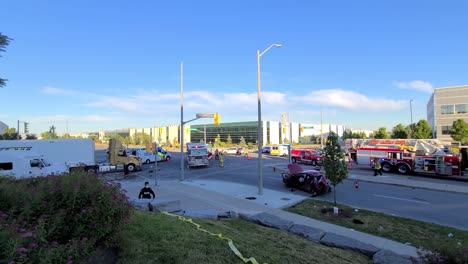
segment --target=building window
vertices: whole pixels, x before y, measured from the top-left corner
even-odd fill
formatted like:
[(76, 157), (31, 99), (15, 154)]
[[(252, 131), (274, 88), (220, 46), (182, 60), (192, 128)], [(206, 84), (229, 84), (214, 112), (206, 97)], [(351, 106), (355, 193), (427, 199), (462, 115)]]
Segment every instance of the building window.
[(450, 133), (452, 126), (442, 126), (442, 135), (450, 135)]
[(454, 114), (454, 105), (442, 105), (441, 108), (441, 113), (444, 114)]
[(455, 112), (458, 114), (463, 114), (468, 112), (468, 104), (458, 104), (456, 105), (455, 106)]

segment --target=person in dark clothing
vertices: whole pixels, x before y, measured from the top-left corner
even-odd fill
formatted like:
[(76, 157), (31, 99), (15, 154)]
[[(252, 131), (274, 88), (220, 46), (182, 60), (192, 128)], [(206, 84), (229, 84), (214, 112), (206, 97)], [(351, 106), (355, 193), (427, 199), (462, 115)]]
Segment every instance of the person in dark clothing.
[(149, 186), (149, 182), (145, 182), (145, 185), (141, 190), (138, 197), (139, 199), (143, 198), (144, 199), (150, 199), (154, 200), (155, 198), (155, 194), (153, 190)]

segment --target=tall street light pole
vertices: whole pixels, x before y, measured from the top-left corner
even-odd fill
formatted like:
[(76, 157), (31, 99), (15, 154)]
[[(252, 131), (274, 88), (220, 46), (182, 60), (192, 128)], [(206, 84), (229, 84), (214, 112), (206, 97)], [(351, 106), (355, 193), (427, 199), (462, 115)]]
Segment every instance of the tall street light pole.
[(183, 111), (183, 62), (181, 62), (180, 67), (181, 74), (180, 79), (180, 97), (181, 111), (181, 115), (180, 134), (180, 142), (181, 166), (181, 170), (180, 181), (184, 181), (184, 150), (183, 152), (184, 144), (184, 130)]
[(411, 134), (410, 132), (410, 137), (411, 139), (414, 130), (413, 121), (412, 106), (412, 101), (413, 101), (411, 98), (410, 103), (410, 109), (411, 121), (410, 128)]
[(260, 57), (266, 53), (267, 51), (273, 47), (280, 47), (283, 45), (279, 44), (272, 44), (262, 52), (259, 51), (261, 50), (257, 50), (257, 83), (258, 105), (258, 137), (257, 141), (258, 145), (258, 173), (259, 177), (258, 182), (258, 194), (261, 195), (263, 194), (263, 185), (262, 164), (262, 148), (263, 144), (262, 139), (263, 133), (261, 117), (261, 88), (260, 65)]

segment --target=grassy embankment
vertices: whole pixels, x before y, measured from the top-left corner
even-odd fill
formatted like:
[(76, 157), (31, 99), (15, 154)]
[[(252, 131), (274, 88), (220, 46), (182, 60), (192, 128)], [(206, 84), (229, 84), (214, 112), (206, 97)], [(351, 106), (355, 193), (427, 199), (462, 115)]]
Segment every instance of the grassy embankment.
[[(343, 205), (337, 206), (348, 212), (348, 217), (338, 217), (331, 214), (323, 214), (320, 209), (333, 207), (333, 203), (311, 199), (308, 199), (288, 209), (288, 211), (326, 222), (350, 228), (403, 243), (409, 243), (414, 246), (421, 247), (432, 250), (445, 252), (453, 256), (463, 250), (467, 250), (468, 246), (468, 231), (465, 231), (453, 228), (401, 217), (393, 216), (371, 211), (358, 209), (358, 211), (351, 207)], [(353, 219), (357, 219), (365, 223), (357, 224), (353, 223)]]
[[(224, 263), (245, 263), (231, 251), (227, 241), (198, 230), (194, 225), (160, 213), (153, 213), (137, 211), (131, 219), (131, 223), (123, 234), (119, 263)], [(260, 263), (368, 263), (372, 263), (369, 258), (361, 254), (336, 248), (328, 247), (308, 241), (300, 237), (278, 230), (265, 227), (240, 219), (213, 220), (199, 219), (194, 219), (193, 222), (200, 224), (202, 228), (216, 234), (221, 233), (225, 237), (232, 239), (237, 248), (245, 258), (253, 257)]]

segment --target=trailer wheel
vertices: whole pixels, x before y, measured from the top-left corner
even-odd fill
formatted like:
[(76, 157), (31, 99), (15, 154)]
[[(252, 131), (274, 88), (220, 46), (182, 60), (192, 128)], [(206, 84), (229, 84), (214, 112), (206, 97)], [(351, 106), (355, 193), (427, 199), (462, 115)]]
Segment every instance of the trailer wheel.
[(96, 173), (96, 169), (94, 168), (88, 168), (87, 171), (88, 174), (95, 174)]
[(168, 155), (165, 160), (167, 161), (165, 162), (169, 162), (171, 159), (170, 155), (169, 157)]
[(390, 172), (393, 168), (393, 167), (390, 163), (386, 162), (385, 162), (381, 164), (382, 168), (383, 171), (386, 172)]
[(136, 170), (136, 166), (132, 163), (131, 163), (127, 165), (127, 168), (129, 172), (134, 172)]
[(147, 164), (151, 163), (150, 162), (150, 159), (148, 159), (144, 162)]
[(410, 170), (410, 167), (409, 169), (408, 165), (403, 164), (399, 164), (397, 167), (397, 172), (400, 174), (408, 174)]
[(291, 159), (293, 163), (296, 163), (296, 158), (295, 157), (291, 157), (293, 158)]

